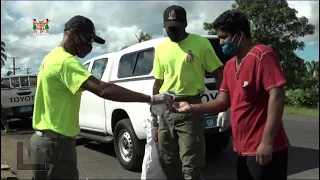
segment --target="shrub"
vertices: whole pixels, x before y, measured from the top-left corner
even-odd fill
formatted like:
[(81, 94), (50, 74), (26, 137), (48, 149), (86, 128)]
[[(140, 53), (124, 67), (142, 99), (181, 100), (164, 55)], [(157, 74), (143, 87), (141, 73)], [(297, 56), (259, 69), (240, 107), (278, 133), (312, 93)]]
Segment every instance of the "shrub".
[(318, 89), (312, 88), (311, 88), (303, 90), (304, 89), (292, 89), (286, 90), (286, 104), (296, 107), (305, 107), (312, 108), (319, 107), (319, 93)]

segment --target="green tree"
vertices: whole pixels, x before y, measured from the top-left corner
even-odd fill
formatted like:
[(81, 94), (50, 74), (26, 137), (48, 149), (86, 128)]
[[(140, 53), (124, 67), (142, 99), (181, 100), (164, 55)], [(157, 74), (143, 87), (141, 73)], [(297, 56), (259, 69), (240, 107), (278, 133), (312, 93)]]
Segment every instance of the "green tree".
[(6, 74), (6, 76), (9, 76), (13, 74), (13, 72), (12, 71), (8, 71)]
[(2, 40), (1, 43), (1, 69), (5, 64), (6, 59), (7, 61), (7, 55), (5, 53), (5, 44)]
[(314, 77), (319, 76), (319, 61), (314, 61), (315, 60), (311, 61), (308, 61), (305, 63), (308, 75), (313, 78), (316, 78)]
[(306, 67), (305, 76), (304, 78), (305, 88), (318, 89), (319, 89), (319, 61), (312, 61), (308, 62), (308, 61), (305, 63)]
[[(138, 43), (140, 43), (144, 41), (146, 41), (152, 39), (151, 35), (143, 31), (141, 31), (139, 35), (139, 36), (135, 34), (136, 37), (138, 41)], [(120, 49), (122, 50), (130, 46), (128, 45), (124, 46)]]
[[(234, 9), (240, 10), (248, 14), (251, 24), (252, 38), (254, 42), (261, 42), (275, 49), (280, 58), (282, 68), (288, 81), (288, 88), (296, 88), (301, 82), (300, 78), (305, 70), (304, 60), (296, 56), (295, 50), (303, 50), (305, 44), (298, 39), (302, 37), (314, 34), (315, 25), (309, 24), (307, 17), (297, 17), (297, 11), (294, 9), (289, 7), (286, 0), (236, 0), (232, 7)], [(213, 27), (213, 23), (204, 23), (204, 29), (208, 30), (208, 34), (215, 34)]]
[(139, 43), (145, 41), (152, 39), (151, 35), (143, 31), (141, 31), (139, 35), (140, 36), (135, 35)]

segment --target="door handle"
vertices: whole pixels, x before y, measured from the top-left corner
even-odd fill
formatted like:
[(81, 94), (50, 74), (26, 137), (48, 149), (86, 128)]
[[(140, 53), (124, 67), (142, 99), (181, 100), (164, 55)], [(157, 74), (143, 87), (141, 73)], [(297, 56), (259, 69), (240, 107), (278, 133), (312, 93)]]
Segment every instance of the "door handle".
[(22, 95), (27, 95), (31, 94), (31, 91), (27, 91), (29, 92), (18, 92), (17, 94), (21, 96)]

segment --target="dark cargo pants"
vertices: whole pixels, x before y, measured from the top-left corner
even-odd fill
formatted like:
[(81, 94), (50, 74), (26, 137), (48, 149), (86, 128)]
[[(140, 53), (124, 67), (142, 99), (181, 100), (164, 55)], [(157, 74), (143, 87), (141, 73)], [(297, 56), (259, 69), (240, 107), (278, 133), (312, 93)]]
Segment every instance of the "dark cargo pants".
[[(160, 157), (160, 161), (163, 169), (168, 179), (203, 179), (201, 174), (202, 169), (205, 165), (205, 156), (204, 119), (204, 115), (199, 114), (181, 113), (175, 113), (167, 111), (159, 118), (158, 135), (158, 145)], [(177, 101), (187, 101), (192, 104), (201, 103), (201, 98), (197, 96), (196, 97), (182, 98), (177, 99)]]
[(68, 138), (64, 136), (60, 136), (56, 138), (53, 138), (44, 136), (40, 136), (34, 133), (30, 140), (29, 149), (29, 156), (31, 164), (39, 164), (34, 166), (35, 169), (41, 169), (45, 163), (45, 170), (33, 170), (33, 180), (41, 180), (62, 179), (66, 180), (66, 179), (70, 180), (79, 179), (79, 175), (77, 166), (76, 142), (75, 138)]

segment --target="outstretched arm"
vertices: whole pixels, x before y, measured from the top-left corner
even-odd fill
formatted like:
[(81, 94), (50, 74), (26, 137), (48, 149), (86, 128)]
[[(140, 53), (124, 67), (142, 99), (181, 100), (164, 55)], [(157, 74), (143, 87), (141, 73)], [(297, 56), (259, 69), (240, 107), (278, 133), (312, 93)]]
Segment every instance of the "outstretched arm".
[(66, 59), (60, 69), (59, 76), (60, 80), (70, 91), (73, 94), (77, 93), (78, 91), (87, 90), (95, 94), (100, 97), (110, 100), (122, 102), (142, 102), (154, 104), (159, 103), (167, 102), (171, 103), (172, 97), (167, 95), (161, 94), (155, 96), (151, 96), (136, 92), (130, 90), (111, 83), (107, 83), (99, 80), (93, 76), (90, 72), (88, 72), (78, 60), (73, 57), (69, 57), (71, 58)]
[(147, 103), (151, 102), (151, 97), (147, 95), (141, 93), (135, 92), (117, 85), (111, 83), (107, 83), (99, 80), (94, 77), (95, 76), (90, 76), (81, 86), (82, 88), (91, 92), (102, 98), (114, 101), (123, 102), (143, 102)]
[(220, 92), (215, 100), (207, 102), (208, 103), (198, 104), (191, 104), (192, 108), (191, 112), (197, 113), (210, 114), (216, 114), (220, 112), (226, 111), (230, 106), (230, 98), (229, 93), (224, 92)]

